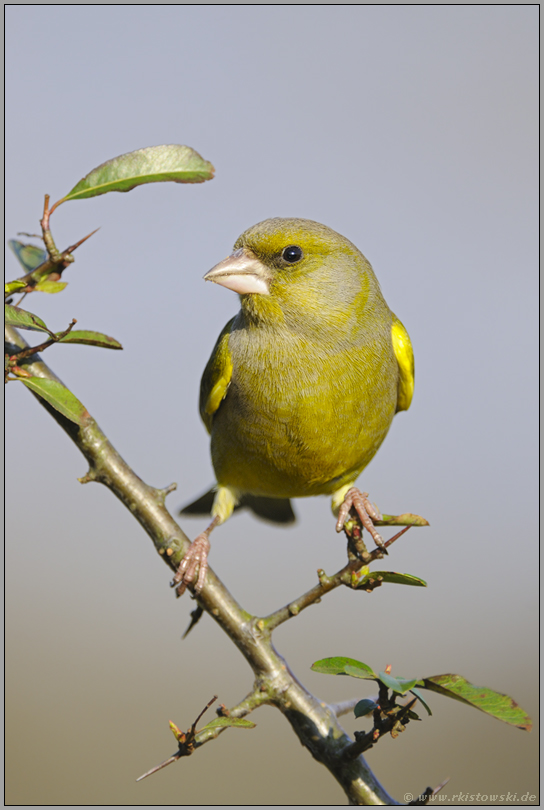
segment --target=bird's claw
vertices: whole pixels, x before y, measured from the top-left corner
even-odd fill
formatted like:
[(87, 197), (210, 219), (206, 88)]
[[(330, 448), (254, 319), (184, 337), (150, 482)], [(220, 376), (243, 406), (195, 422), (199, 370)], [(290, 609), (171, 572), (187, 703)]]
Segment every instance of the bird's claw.
[(183, 559), (171, 583), (172, 587), (176, 587), (176, 594), (179, 596), (183, 594), (187, 586), (193, 583), (198, 568), (198, 576), (195, 587), (195, 592), (198, 593), (202, 590), (208, 569), (208, 565), (207, 558), (210, 547), (207, 532), (203, 532), (192, 542)]
[(363, 526), (371, 535), (376, 545), (381, 549), (385, 548), (383, 539), (374, 526), (373, 520), (381, 520), (382, 516), (376, 505), (371, 503), (368, 499), (368, 493), (362, 492), (354, 486), (348, 490), (340, 507), (336, 527), (336, 531), (341, 532), (352, 508), (355, 508)]

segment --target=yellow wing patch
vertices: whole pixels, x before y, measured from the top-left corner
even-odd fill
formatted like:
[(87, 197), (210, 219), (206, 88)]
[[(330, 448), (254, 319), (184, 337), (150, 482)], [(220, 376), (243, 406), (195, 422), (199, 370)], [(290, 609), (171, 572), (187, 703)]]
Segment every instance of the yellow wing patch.
[(212, 419), (226, 395), (232, 378), (233, 365), (228, 347), (228, 342), (232, 323), (234, 319), (230, 320), (222, 331), (218, 339), (202, 376), (200, 392), (200, 415), (209, 432), (211, 432)]
[(414, 357), (411, 342), (408, 334), (405, 328), (399, 319), (393, 315), (392, 332), (392, 341), (394, 352), (399, 368), (398, 393), (396, 412), (407, 410), (410, 406), (412, 400), (414, 387)]
[(205, 411), (207, 415), (212, 415), (216, 412), (225, 396), (231, 380), (233, 367), (230, 358), (226, 356), (221, 375), (213, 387), (208, 396), (205, 406)]

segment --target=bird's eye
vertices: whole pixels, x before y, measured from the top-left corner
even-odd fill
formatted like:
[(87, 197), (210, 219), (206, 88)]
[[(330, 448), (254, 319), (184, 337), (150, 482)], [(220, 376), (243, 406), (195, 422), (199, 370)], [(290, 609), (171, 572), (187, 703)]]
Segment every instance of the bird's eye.
[(282, 253), (282, 257), (286, 262), (291, 263), (295, 263), (299, 261), (303, 256), (303, 252), (301, 248), (295, 245), (290, 245), (284, 249)]

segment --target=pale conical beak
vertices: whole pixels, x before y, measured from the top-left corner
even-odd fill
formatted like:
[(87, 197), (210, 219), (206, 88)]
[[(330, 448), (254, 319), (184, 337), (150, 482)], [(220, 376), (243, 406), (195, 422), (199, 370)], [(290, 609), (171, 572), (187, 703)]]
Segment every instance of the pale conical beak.
[(253, 254), (244, 248), (240, 248), (227, 258), (216, 265), (203, 276), (205, 280), (212, 281), (240, 294), (269, 294), (270, 274), (265, 265)]

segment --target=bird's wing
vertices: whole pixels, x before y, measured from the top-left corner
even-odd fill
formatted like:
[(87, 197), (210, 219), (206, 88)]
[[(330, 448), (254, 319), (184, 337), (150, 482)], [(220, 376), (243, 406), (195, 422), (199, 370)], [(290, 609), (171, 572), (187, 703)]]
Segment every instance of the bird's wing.
[(410, 406), (412, 400), (414, 387), (414, 357), (411, 342), (408, 334), (405, 328), (399, 319), (393, 314), (392, 331), (392, 340), (394, 352), (399, 368), (398, 392), (396, 412), (407, 410)]
[(232, 376), (232, 362), (228, 346), (229, 336), (234, 317), (226, 325), (220, 334), (212, 353), (203, 373), (200, 390), (200, 415), (208, 431), (211, 432), (213, 416), (218, 409), (227, 392)]

